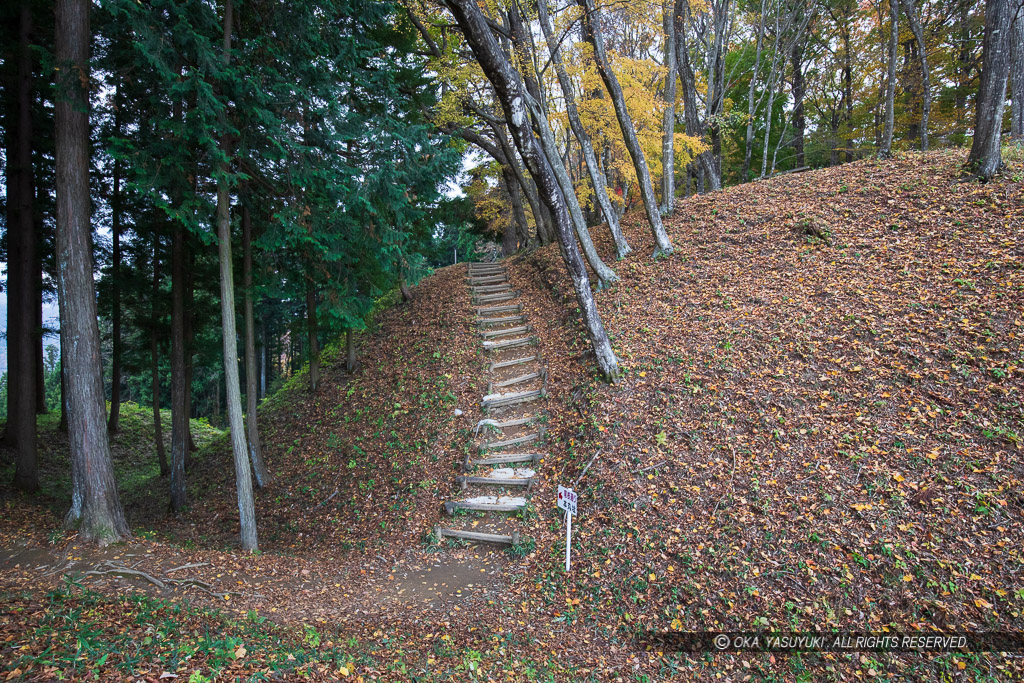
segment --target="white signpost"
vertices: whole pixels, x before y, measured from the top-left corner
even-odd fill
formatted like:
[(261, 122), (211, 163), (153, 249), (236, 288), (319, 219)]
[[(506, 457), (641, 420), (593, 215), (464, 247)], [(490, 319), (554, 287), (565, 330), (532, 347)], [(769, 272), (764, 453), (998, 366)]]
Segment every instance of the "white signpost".
[(570, 571), (571, 555), (571, 533), (572, 517), (577, 514), (577, 495), (572, 489), (559, 485), (557, 496), (557, 507), (566, 511), (566, 572)]

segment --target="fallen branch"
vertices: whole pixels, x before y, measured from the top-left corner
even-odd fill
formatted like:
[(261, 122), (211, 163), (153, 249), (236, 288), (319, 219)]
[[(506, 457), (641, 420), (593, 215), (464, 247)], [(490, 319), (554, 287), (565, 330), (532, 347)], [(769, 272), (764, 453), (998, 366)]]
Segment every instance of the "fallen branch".
[(181, 570), (187, 569), (196, 568), (210, 565), (206, 562), (199, 562), (197, 563), (193, 563), (187, 564), (167, 570), (168, 574)]

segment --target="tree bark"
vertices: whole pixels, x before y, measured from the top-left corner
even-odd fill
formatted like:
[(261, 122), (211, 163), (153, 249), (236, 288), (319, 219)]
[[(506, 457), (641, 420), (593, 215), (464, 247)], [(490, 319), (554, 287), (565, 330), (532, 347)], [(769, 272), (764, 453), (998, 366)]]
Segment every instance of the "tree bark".
[(254, 307), (253, 299), (252, 256), (252, 234), (251, 215), (247, 204), (242, 204), (243, 284), (243, 304), (245, 335), (245, 360), (246, 382), (246, 428), (249, 453), (256, 485), (261, 489), (269, 484), (270, 478), (263, 461), (258, 428), (258, 418), (257, 414), (259, 386), (256, 357)]
[(896, 0), (889, 0), (890, 28), (887, 51), (887, 67), (885, 101), (885, 121), (882, 141), (877, 155), (879, 159), (886, 159), (891, 156), (891, 152), (894, 128), (894, 102), (899, 29), (898, 24), (899, 10)]
[(353, 372), (356, 367), (356, 353), (353, 334), (353, 330), (350, 328), (345, 330), (346, 346), (346, 371)]
[(104, 544), (128, 538), (129, 532), (118, 496), (107, 432), (91, 243), (89, 168), (89, 123), (87, 86), (89, 74), (89, 0), (56, 0), (55, 58), (58, 69), (58, 95), (55, 99), (55, 136), (57, 231), (56, 245), (58, 294), (61, 300), (61, 345), (68, 362), (68, 420), (72, 475), (80, 480), (82, 498), (80, 519), (79, 534), (83, 541)]
[(605, 176), (601, 171), (590, 138), (582, 124), (576, 104), (574, 87), (562, 61), (560, 47), (553, 32), (548, 13), (547, 0), (538, 0), (539, 20), (564, 99), (570, 127), (581, 147), (588, 174), (602, 215), (607, 223), (615, 245), (617, 257), (621, 259), (630, 253), (631, 249), (622, 232), (617, 213), (613, 209), (609, 195)]
[(662, 7), (663, 30), (665, 45), (665, 62), (667, 69), (664, 93), (665, 110), (663, 114), (662, 167), (662, 196), (661, 213), (668, 216), (673, 212), (675, 191), (674, 182), (674, 149), (676, 82), (678, 75), (676, 70), (675, 43), (672, 16), (673, 3), (669, 0), (664, 0)]
[(583, 28), (584, 36), (594, 47), (595, 65), (611, 97), (618, 122), (623, 135), (625, 144), (633, 162), (647, 216), (656, 245), (655, 254), (668, 254), (674, 250), (663, 227), (659, 210), (655, 199), (649, 171), (643, 150), (638, 141), (633, 123), (626, 106), (622, 90), (612, 69), (605, 50), (601, 22), (601, 13), (596, 9), (593, 0), (577, 0), (583, 11)]
[(755, 58), (750, 83), (748, 89), (748, 101), (747, 122), (745, 136), (744, 163), (742, 173), (743, 182), (749, 181), (753, 146), (755, 114), (756, 110), (755, 91), (760, 68), (765, 22), (765, 0), (762, 0), (755, 40)]
[(158, 302), (160, 298), (160, 269), (158, 240), (154, 238), (153, 265), (153, 276), (150, 325), (151, 383), (152, 410), (154, 425), (154, 440), (156, 446), (161, 477), (169, 476), (170, 468), (168, 463), (164, 444), (162, 420), (160, 408), (160, 386), (158, 330), (159, 325)]
[(189, 416), (186, 410), (187, 375), (185, 357), (185, 332), (184, 328), (185, 312), (184, 294), (185, 278), (185, 257), (184, 253), (185, 227), (176, 220), (173, 230), (171, 252), (171, 410), (170, 508), (174, 512), (180, 512), (187, 504), (185, 470), (188, 447)]
[(922, 24), (913, 0), (900, 0), (918, 47), (919, 57), (922, 79), (922, 116), (920, 133), (921, 137), (921, 151), (928, 151), (928, 130), (931, 105), (931, 94), (929, 65), (927, 55), (927, 49)]
[(513, 220), (509, 222), (503, 237), (503, 255), (508, 256), (516, 252), (519, 248), (524, 247), (526, 243), (520, 244), (520, 236), (529, 234), (528, 226), (519, 186), (514, 174), (506, 165), (502, 165), (502, 182), (506, 192), (508, 194), (513, 216)]
[(18, 39), (12, 103), (8, 118), (7, 177), (8, 276), (7, 280), (8, 326), (8, 390), (7, 439), (13, 443), (15, 454), (14, 487), (31, 493), (39, 489), (37, 461), (36, 404), (37, 397), (36, 346), (36, 284), (34, 276), (36, 265), (36, 236), (34, 230), (34, 190), (32, 156), (33, 60), (31, 49), (33, 21), (30, 3), (24, 2), (18, 14)]
[(1011, 23), (1017, 13), (1015, 5), (1011, 0), (986, 0), (982, 64), (980, 76), (980, 85), (976, 100), (974, 136), (967, 164), (968, 171), (988, 181), (1002, 169), (1001, 148), (1001, 130), (1010, 60)]
[(307, 323), (310, 390), (314, 392), (318, 389), (320, 375), (320, 366), (316, 291), (311, 279), (307, 277), (306, 288), (306, 303)]
[[(224, 365), (228, 416), (236, 478), (236, 485), (240, 522), (240, 542), (243, 550), (256, 551), (258, 546), (254, 498), (251, 472), (242, 415), (238, 365), (238, 360), (230, 222), (230, 195), (226, 175), (229, 170), (226, 163), (220, 162), (218, 171), (216, 219), (217, 225)], [(226, 0), (224, 10), (222, 63), (225, 69), (230, 65), (231, 52), (232, 18), (232, 0)], [(225, 155), (229, 154), (229, 140), (225, 134), (220, 141), (221, 150)]]
[(618, 366), (594, 300), (584, 264), (572, 233), (571, 219), (550, 165), (531, 129), (520, 78), (511, 67), (490, 30), (475, 0), (447, 0), (447, 4), (463, 32), (485, 75), (493, 85), (520, 154), (537, 184), (542, 199), (554, 215), (561, 251), (571, 278), (584, 321), (602, 373), (612, 382), (618, 378)]
[[(121, 159), (117, 158), (113, 162), (111, 208), (112, 230), (111, 281), (112, 360), (110, 412), (108, 422), (108, 432), (114, 434), (118, 431), (121, 397), (121, 373), (122, 351), (121, 328), (121, 232), (122, 228)], [(114, 98), (115, 116), (115, 130), (120, 136), (122, 115), (119, 107), (118, 88), (115, 87)]]
[(795, 167), (800, 168), (806, 166), (805, 147), (805, 121), (804, 108), (805, 86), (803, 70), (803, 62), (804, 44), (802, 39), (794, 42), (791, 54), (791, 61), (793, 73), (792, 88), (794, 103), (792, 117), (794, 129), (794, 143)]
[(1024, 10), (1020, 10), (1017, 15), (1012, 26), (1012, 35), (1010, 39), (1011, 55), (1011, 66), (1010, 71), (1012, 83), (1011, 96), (1012, 103), (1010, 131), (1012, 136), (1019, 140), (1024, 138)]
[[(524, 69), (522, 73), (525, 86), (524, 99), (528, 108), (536, 120), (542, 152), (546, 155), (565, 200), (573, 226), (587, 262), (591, 267), (597, 277), (600, 289), (618, 280), (617, 275), (601, 259), (592, 240), (576, 195), (574, 186), (559, 152), (546, 115), (539, 86), (532, 74)], [(528, 37), (517, 8), (513, 3), (508, 12), (511, 31), (514, 37), (513, 44), (520, 54), (527, 50)], [(526, 66), (533, 67), (532, 63)]]

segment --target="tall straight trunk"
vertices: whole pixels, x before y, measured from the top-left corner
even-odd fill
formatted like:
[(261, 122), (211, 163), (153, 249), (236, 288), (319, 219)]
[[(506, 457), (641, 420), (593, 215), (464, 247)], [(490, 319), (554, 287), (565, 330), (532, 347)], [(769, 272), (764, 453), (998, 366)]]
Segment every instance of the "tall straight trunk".
[(805, 120), (804, 109), (805, 87), (803, 68), (803, 62), (804, 44), (803, 40), (799, 39), (794, 42), (791, 54), (791, 62), (793, 75), (792, 90), (794, 101), (792, 119), (794, 130), (793, 144), (795, 157), (795, 167), (800, 168), (806, 165), (805, 150)]
[(65, 349), (68, 366), (68, 423), (72, 476), (79, 478), (82, 500), (79, 520), (79, 534), (83, 541), (104, 544), (128, 538), (129, 532), (118, 496), (107, 432), (98, 322), (92, 259), (89, 172), (89, 122), (87, 85), (89, 73), (89, 0), (56, 0), (55, 58), (58, 69), (58, 95), (55, 99), (55, 138), (57, 231), (56, 248), (58, 294), (61, 300), (61, 347)]
[(188, 415), (186, 411), (187, 379), (185, 356), (185, 333), (184, 329), (185, 309), (184, 287), (185, 283), (184, 226), (176, 220), (173, 230), (171, 252), (171, 410), (170, 508), (174, 513), (182, 510), (187, 503), (185, 469), (188, 450)]
[(539, 15), (540, 23), (564, 98), (570, 128), (580, 144), (587, 170), (601, 214), (607, 223), (615, 245), (617, 257), (621, 259), (630, 253), (631, 249), (622, 232), (617, 213), (613, 209), (609, 195), (605, 176), (600, 170), (591, 139), (581, 122), (575, 100), (574, 86), (564, 66), (561, 56), (561, 51), (551, 26), (547, 5), (548, 0), (538, 0)]
[[(228, 172), (227, 163), (221, 163), (217, 183), (216, 221), (217, 225), (224, 367), (228, 418), (236, 478), (237, 499), (240, 518), (240, 542), (243, 550), (256, 551), (258, 547), (257, 532), (252, 477), (242, 415), (238, 365), (237, 339), (230, 223), (230, 197), (226, 176)], [(226, 0), (224, 9), (222, 62), (226, 70), (230, 63), (232, 23), (232, 0)], [(229, 152), (229, 141), (226, 135), (220, 141), (221, 150), (226, 156)]]
[(1011, 57), (1011, 65), (1010, 72), (1012, 81), (1011, 92), (1012, 105), (1010, 130), (1013, 137), (1019, 140), (1024, 136), (1024, 10), (1020, 10), (1012, 26), (1012, 35), (1010, 39)]
[[(108, 431), (112, 434), (118, 432), (121, 397), (121, 374), (122, 352), (121, 327), (121, 246), (122, 215), (121, 178), (121, 161), (118, 157), (113, 164), (111, 211), (112, 227), (111, 286), (112, 358), (110, 414), (108, 421)], [(115, 130), (119, 136), (121, 132), (121, 110), (117, 105), (117, 87), (115, 87)]]
[(345, 330), (346, 350), (346, 371), (353, 372), (356, 367), (356, 353), (354, 341), (353, 330), (350, 328)]
[(192, 453), (198, 450), (191, 429), (191, 419), (193, 415), (193, 391), (195, 335), (194, 330), (195, 308), (195, 250), (190, 243), (191, 234), (186, 231), (183, 244), (185, 269), (184, 278), (183, 346), (184, 350), (185, 378), (183, 400), (183, 413), (185, 417), (185, 435), (187, 442), (187, 447), (185, 455), (185, 467), (190, 468), (192, 464)]
[(985, 10), (985, 24), (980, 85), (976, 99), (974, 135), (967, 165), (970, 172), (986, 180), (991, 178), (1002, 169), (1001, 150), (1001, 130), (1010, 62), (1011, 23), (1018, 12), (1014, 0), (987, 0)]
[(520, 243), (520, 236), (529, 233), (527, 221), (518, 184), (513, 173), (507, 166), (502, 165), (502, 182), (509, 197), (510, 205), (512, 210), (513, 220), (508, 223), (503, 238), (503, 255), (508, 256), (516, 252), (520, 247), (526, 245)]
[[(539, 86), (532, 74), (526, 71), (523, 75), (525, 87), (524, 97), (528, 108), (538, 123), (537, 127), (540, 134), (541, 149), (547, 157), (565, 200), (574, 229), (586, 259), (598, 278), (599, 287), (603, 287), (618, 280), (617, 275), (601, 259), (592, 240), (576, 195), (574, 186), (559, 152), (545, 112)], [(518, 50), (529, 50), (528, 38), (517, 8), (513, 3), (510, 7), (508, 16), (511, 30), (515, 39), (514, 44)]]
[(605, 377), (613, 381), (618, 378), (618, 365), (595, 303), (583, 261), (573, 236), (571, 220), (563, 197), (546, 156), (542, 151), (531, 127), (519, 76), (511, 66), (491, 32), (486, 20), (475, 0), (447, 0), (447, 4), (463, 32), (485, 75), (492, 84), (503, 109), (517, 148), (531, 174), (536, 181), (541, 197), (554, 216), (561, 251), (571, 278), (586, 328), (600, 368)]
[[(677, 67), (682, 87), (684, 121), (687, 134), (693, 137), (703, 137), (707, 130), (698, 113), (698, 99), (695, 74), (691, 64), (687, 34), (687, 19), (689, 12), (687, 0), (675, 0), (673, 19), (675, 35), (675, 48)], [(711, 178), (711, 189), (715, 190), (720, 189), (720, 179), (712, 151), (705, 151), (697, 157), (697, 192), (704, 193), (704, 176)]]
[(311, 278), (307, 278), (306, 287), (306, 303), (307, 323), (310, 389), (314, 392), (318, 389), (320, 375), (320, 365), (319, 350), (317, 304), (316, 291)]
[(583, 30), (585, 38), (593, 45), (595, 64), (611, 97), (618, 122), (623, 135), (624, 141), (633, 163), (647, 216), (656, 245), (655, 254), (672, 253), (673, 247), (663, 227), (659, 210), (655, 198), (649, 171), (643, 150), (638, 141), (633, 123), (626, 106), (622, 90), (612, 69), (605, 50), (600, 11), (595, 6), (593, 0), (576, 0), (583, 10)]
[(669, 0), (663, 0), (662, 10), (663, 30), (665, 45), (665, 62), (667, 69), (664, 91), (665, 110), (663, 114), (662, 167), (662, 198), (661, 211), (663, 215), (669, 215), (673, 212), (675, 191), (674, 182), (674, 146), (676, 85), (677, 77), (675, 53), (675, 37), (673, 28), (672, 13), (673, 3)]
[(266, 395), (269, 382), (271, 367), (269, 362), (270, 358), (270, 354), (268, 348), (269, 342), (266, 322), (261, 319), (260, 324), (261, 348), (260, 396), (263, 399)]
[(31, 492), (39, 489), (37, 460), (36, 409), (37, 391), (35, 314), (36, 284), (34, 275), (36, 260), (36, 236), (34, 232), (34, 194), (32, 150), (33, 61), (31, 44), (33, 23), (30, 3), (24, 2), (20, 9), (18, 19), (18, 42), (13, 92), (14, 96), (8, 120), (7, 184), (8, 270), (8, 407), (7, 436), (15, 448), (15, 488)]
[(898, 24), (899, 13), (897, 0), (889, 0), (890, 28), (887, 51), (887, 68), (885, 98), (885, 120), (883, 136), (878, 153), (878, 159), (885, 159), (891, 156), (891, 152), (894, 128), (894, 102), (899, 29)]
[(928, 130), (931, 105), (931, 94), (929, 65), (927, 55), (927, 49), (922, 24), (913, 0), (900, 0), (917, 45), (922, 79), (922, 115), (920, 131), (922, 152), (928, 150)]
[(254, 307), (252, 291), (253, 286), (252, 269), (252, 231), (251, 216), (248, 205), (243, 203), (242, 208), (243, 280), (243, 305), (245, 336), (245, 346), (244, 359), (246, 375), (246, 430), (249, 453), (256, 484), (261, 489), (269, 484), (269, 476), (262, 458), (258, 427), (257, 413), (259, 385), (256, 358)]
[(745, 138), (744, 163), (741, 177), (744, 182), (750, 180), (750, 173), (754, 133), (754, 125), (756, 109), (755, 92), (760, 68), (765, 22), (765, 0), (762, 0), (755, 40), (755, 58), (750, 83), (748, 88), (747, 119)]
[(159, 319), (158, 304), (161, 295), (160, 288), (160, 267), (158, 241), (154, 238), (153, 265), (153, 275), (150, 328), (151, 382), (152, 411), (154, 424), (154, 440), (156, 446), (161, 477), (167, 476), (170, 472), (164, 444), (162, 420), (160, 408), (160, 384), (159, 361), (158, 326)]

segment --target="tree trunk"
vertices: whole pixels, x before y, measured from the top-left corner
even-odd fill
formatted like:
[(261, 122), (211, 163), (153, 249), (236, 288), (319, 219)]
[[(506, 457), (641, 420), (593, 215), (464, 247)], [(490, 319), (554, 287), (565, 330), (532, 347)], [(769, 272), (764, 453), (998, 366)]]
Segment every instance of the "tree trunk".
[(307, 324), (310, 390), (315, 392), (318, 387), (320, 376), (320, 369), (317, 310), (316, 292), (311, 279), (307, 278), (306, 287), (306, 302)]
[(676, 84), (677, 78), (675, 52), (675, 39), (672, 18), (673, 3), (668, 0), (664, 0), (662, 7), (663, 30), (665, 45), (665, 62), (667, 69), (664, 91), (664, 100), (666, 107), (663, 113), (662, 168), (662, 196), (661, 213), (668, 216), (673, 212), (675, 191), (674, 182), (674, 147)]
[(885, 119), (884, 130), (881, 145), (878, 152), (878, 159), (888, 159), (891, 155), (894, 126), (894, 103), (898, 38), (899, 31), (898, 24), (899, 13), (897, 0), (889, 0), (890, 29), (887, 52), (887, 67), (885, 101)]
[(986, 4), (982, 65), (980, 76), (980, 85), (976, 100), (974, 135), (967, 165), (970, 172), (986, 180), (990, 179), (999, 172), (1002, 166), (1001, 153), (1001, 130), (1010, 60), (1011, 23), (1014, 19), (1015, 7), (1011, 0), (988, 0)]
[(35, 260), (33, 267), (33, 287), (35, 296), (33, 305), (35, 320), (33, 327), (33, 348), (36, 359), (35, 367), (36, 375), (36, 412), (41, 415), (49, 412), (46, 398), (44, 348), (43, 343), (43, 318), (42, 314), (43, 272), (40, 243), (39, 237), (42, 233), (40, 221), (36, 219), (34, 233), (36, 239)]
[[(254, 498), (251, 472), (242, 415), (239, 380), (232, 255), (231, 254), (230, 198), (226, 175), (229, 169), (222, 162), (217, 183), (217, 201), (216, 214), (218, 242), (224, 366), (228, 416), (236, 478), (237, 499), (240, 516), (240, 541), (243, 550), (256, 551), (258, 547)], [(226, 0), (224, 9), (222, 62), (226, 71), (230, 63), (232, 22), (232, 0)], [(229, 142), (226, 135), (220, 140), (220, 146), (225, 155), (229, 155)]]
[(520, 245), (520, 235), (529, 233), (526, 217), (518, 184), (513, 173), (506, 165), (502, 165), (502, 182), (509, 199), (513, 217), (506, 227), (503, 237), (503, 255), (508, 256), (516, 252), (520, 247), (526, 244)]
[(263, 461), (259, 436), (257, 410), (258, 403), (259, 383), (256, 360), (255, 329), (253, 296), (252, 259), (252, 232), (251, 217), (248, 205), (242, 204), (243, 282), (243, 303), (245, 339), (246, 401), (246, 428), (249, 453), (256, 485), (261, 488), (268, 486), (270, 478)]
[(356, 353), (352, 329), (346, 329), (345, 333), (346, 343), (346, 371), (353, 372), (356, 367)]
[(1024, 10), (1018, 12), (1017, 16), (1012, 26), (1012, 35), (1009, 40), (1011, 51), (1011, 66), (1010, 71), (1012, 82), (1011, 96), (1012, 104), (1010, 131), (1013, 137), (1019, 140), (1024, 138)]
[(158, 327), (159, 318), (158, 311), (158, 302), (160, 298), (160, 270), (158, 241), (154, 238), (153, 267), (153, 277), (150, 330), (151, 376), (152, 409), (154, 425), (154, 439), (157, 451), (161, 477), (169, 476), (170, 470), (164, 445), (162, 419), (160, 409), (160, 385), (159, 362)]
[(191, 419), (193, 415), (193, 392), (195, 335), (194, 330), (195, 308), (195, 250), (191, 244), (191, 234), (185, 231), (183, 244), (185, 268), (184, 283), (183, 340), (185, 376), (183, 400), (184, 404), (183, 411), (185, 418), (185, 434), (187, 442), (187, 447), (185, 455), (185, 466), (188, 470), (192, 465), (192, 453), (198, 449), (191, 431)]
[(755, 94), (758, 75), (759, 75), (765, 24), (765, 0), (762, 0), (755, 40), (755, 58), (750, 83), (748, 88), (747, 117), (747, 122), (745, 134), (744, 163), (742, 173), (742, 182), (750, 181), (750, 173), (754, 133), (754, 124), (756, 111), (755, 100)]
[(461, 28), (485, 75), (492, 84), (503, 109), (517, 147), (532, 176), (536, 180), (542, 199), (554, 215), (561, 251), (571, 277), (579, 306), (602, 373), (612, 382), (618, 378), (618, 365), (595, 303), (582, 259), (572, 234), (571, 219), (553, 172), (533, 133), (524, 100), (526, 93), (521, 90), (521, 81), (504, 56), (475, 0), (448, 0), (447, 5)]
[[(108, 422), (108, 433), (115, 434), (119, 428), (122, 350), (121, 329), (121, 284), (120, 280), (121, 258), (122, 201), (121, 192), (121, 161), (118, 157), (113, 164), (112, 193), (110, 206), (112, 226), (111, 284), (112, 360), (110, 412)], [(121, 135), (121, 111), (118, 105), (117, 88), (115, 87), (114, 97), (115, 107), (115, 126), (116, 134)]]
[(97, 311), (92, 259), (89, 172), (89, 123), (87, 85), (89, 70), (89, 0), (56, 0), (55, 56), (58, 67), (58, 95), (55, 99), (55, 136), (57, 232), (56, 248), (58, 294), (61, 300), (61, 345), (68, 362), (68, 409), (69, 437), (73, 476), (77, 473), (81, 486), (82, 502), (80, 519), (79, 535), (83, 541), (104, 544), (128, 538), (129, 532), (118, 496), (107, 432)]
[(601, 24), (602, 19), (600, 11), (596, 9), (593, 0), (577, 0), (583, 11), (583, 30), (585, 38), (593, 45), (595, 65), (611, 97), (626, 147), (632, 159), (646, 212), (656, 244), (655, 255), (672, 253), (673, 248), (663, 227), (659, 210), (655, 199), (649, 171), (643, 150), (638, 141), (633, 123), (625, 104), (623, 93), (606, 54)]
[(574, 87), (562, 61), (560, 47), (555, 38), (548, 13), (547, 0), (538, 0), (540, 23), (565, 101), (566, 111), (571, 129), (580, 144), (597, 203), (608, 226), (616, 247), (617, 257), (621, 259), (630, 253), (631, 249), (622, 232), (618, 217), (611, 204), (605, 176), (600, 170), (591, 140), (581, 122), (576, 105)]
[(801, 168), (806, 165), (805, 148), (805, 125), (804, 106), (805, 86), (803, 70), (803, 58), (804, 46), (803, 41), (798, 39), (794, 43), (791, 54), (791, 60), (793, 72), (792, 90), (794, 101), (792, 117), (794, 129), (794, 142), (795, 168)]
[(173, 228), (171, 256), (171, 413), (170, 508), (174, 512), (180, 512), (187, 503), (185, 472), (188, 445), (189, 416), (187, 412), (186, 396), (188, 391), (185, 355), (185, 304), (184, 287), (185, 283), (184, 226), (176, 221)]
[[(15, 450), (15, 488), (31, 492), (38, 490), (36, 397), (37, 393), (35, 314), (36, 286), (34, 275), (36, 264), (36, 236), (34, 232), (34, 195), (32, 145), (33, 62), (31, 45), (33, 22), (30, 4), (26, 2), (21, 5), (18, 20), (18, 41), (12, 105), (8, 120), (7, 179), (8, 276), (7, 280), (8, 326), (8, 405), (7, 436)], [(88, 222), (88, 195), (86, 195), (86, 222)]]
[[(524, 98), (527, 106), (537, 122), (537, 127), (540, 137), (541, 149), (547, 157), (565, 200), (574, 229), (588, 263), (596, 274), (600, 288), (618, 280), (617, 275), (601, 259), (592, 240), (576, 195), (574, 186), (559, 152), (544, 110), (539, 85), (530, 73), (523, 73), (525, 87)], [(529, 39), (516, 6), (512, 4), (508, 14), (511, 31), (515, 38), (514, 45), (520, 51), (527, 51)]]
[(921, 138), (921, 151), (928, 151), (928, 129), (931, 106), (931, 99), (930, 76), (926, 44), (922, 24), (913, 0), (900, 0), (917, 44), (922, 78), (922, 115), (920, 132)]

